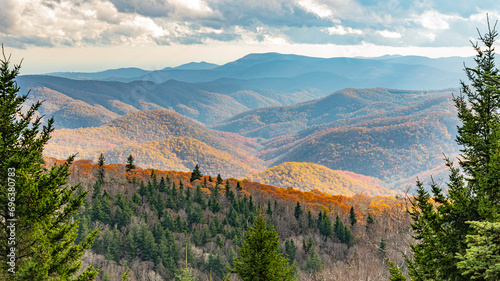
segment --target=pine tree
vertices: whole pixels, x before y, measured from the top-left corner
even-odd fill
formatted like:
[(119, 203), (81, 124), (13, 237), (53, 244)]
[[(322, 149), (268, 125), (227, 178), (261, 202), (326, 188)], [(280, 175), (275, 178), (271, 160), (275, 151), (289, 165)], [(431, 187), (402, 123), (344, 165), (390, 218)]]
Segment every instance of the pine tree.
[(223, 180), (220, 174), (218, 174), (217, 179), (217, 185), (219, 185), (223, 184)]
[(296, 247), (294, 241), (291, 239), (285, 241), (285, 252), (286, 256), (289, 260), (289, 264), (292, 265), (295, 259)]
[[(48, 119), (47, 124), (41, 128), (41, 117), (36, 114), (42, 102), (33, 103), (26, 111), (22, 108), (29, 95), (18, 95), (20, 90), (15, 81), (21, 66), (16, 64), (11, 70), (9, 58), (4, 55), (2, 46), (3, 58), (0, 58), (0, 207), (0, 244), (0, 273), (14, 273), (7, 278), (18, 280), (27, 280), (35, 277), (39, 280), (67, 280), (72, 277), (81, 280), (94, 280), (98, 272), (91, 265), (76, 276), (81, 267), (80, 259), (93, 242), (99, 230), (91, 231), (77, 246), (74, 242), (78, 234), (78, 222), (72, 220), (82, 204), (87, 192), (82, 192), (74, 198), (78, 186), (68, 186), (67, 182), (73, 157), (68, 158), (65, 164), (49, 168), (43, 167), (43, 147), (48, 141), (53, 130), (53, 118)], [(15, 256), (15, 265), (8, 262)], [(15, 239), (7, 239), (14, 232)]]
[(322, 260), (316, 252), (314, 243), (312, 243), (308, 252), (308, 256), (307, 256), (305, 269), (313, 273), (316, 273), (322, 270), (323, 266)]
[(192, 183), (195, 180), (197, 180), (201, 178), (202, 176), (201, 172), (198, 165), (196, 165), (191, 175), (190, 180)]
[(315, 222), (312, 214), (310, 210), (308, 210), (308, 228), (314, 228)]
[(415, 232), (416, 243), (411, 246), (414, 253), (413, 260), (408, 260), (409, 275), (414, 280), (470, 280), (475, 272), (463, 267), (459, 267), (460, 257), (466, 256), (467, 236), (475, 234), (475, 229), (467, 222), (474, 221), (498, 221), (500, 212), (500, 118), (499, 114), (500, 104), (500, 74), (494, 63), (495, 58), (493, 44), (497, 35), (495, 28), (491, 29), (488, 21), (488, 32), (478, 38), (487, 47), (482, 50), (476, 42), (473, 46), (477, 52), (475, 68), (466, 67), (465, 71), (472, 85), (461, 82), (461, 94), (453, 99), (458, 112), (458, 117), (461, 123), (458, 129), (457, 143), (462, 146), (459, 167), (455, 167), (451, 161), (446, 158), (446, 163), (450, 170), (449, 182), (447, 184), (448, 194), (445, 196), (441, 188), (435, 183), (431, 184), (431, 196), (424, 188), (422, 182), (417, 182), (417, 195), (414, 201), (411, 215), (414, 222), (411, 226)]
[(303, 212), (302, 207), (301, 209), (300, 203), (298, 200), (295, 208), (294, 214), (297, 220), (301, 219), (300, 218), (300, 216)]
[(272, 212), (270, 199), (269, 201), (268, 199), (268, 204), (266, 214), (270, 216), (272, 216)]
[(477, 234), (469, 235), (467, 237), (468, 248), (465, 255), (460, 255), (459, 257), (461, 261), (457, 264), (459, 268), (465, 270), (465, 275), (470, 276), (471, 279), (482, 280), (500, 280), (500, 223), (496, 222), (470, 222)]
[(353, 227), (357, 222), (357, 219), (356, 214), (353, 207), (351, 207), (350, 212), (350, 222)]
[(405, 281), (407, 280), (405, 276), (403, 274), (400, 268), (396, 267), (396, 266), (393, 262), (387, 261), (387, 265), (389, 266), (389, 271), (391, 275), (390, 281)]
[(103, 182), (105, 173), (104, 166), (106, 162), (105, 161), (104, 155), (101, 153), (98, 159), (98, 177), (98, 181), (102, 183)]
[(134, 163), (134, 159), (132, 155), (128, 155), (130, 156), (127, 159), (127, 163), (126, 166), (125, 164), (126, 172), (130, 172), (131, 170), (136, 168), (135, 164)]
[(243, 245), (239, 248), (240, 254), (240, 259), (234, 259), (235, 267), (229, 270), (232, 272), (237, 273), (238, 277), (244, 281), (258, 281), (297, 280), (293, 273), (295, 268), (288, 266), (288, 259), (282, 256), (279, 241), (279, 236), (273, 226), (268, 226), (265, 221), (261, 213), (252, 227), (245, 232)]

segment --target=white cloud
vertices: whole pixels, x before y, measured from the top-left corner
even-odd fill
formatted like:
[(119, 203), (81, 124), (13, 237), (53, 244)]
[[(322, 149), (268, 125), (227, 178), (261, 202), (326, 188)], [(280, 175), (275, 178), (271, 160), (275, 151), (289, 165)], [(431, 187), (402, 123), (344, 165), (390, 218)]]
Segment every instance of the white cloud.
[(395, 31), (383, 30), (379, 30), (381, 31), (376, 31), (376, 33), (382, 36), (382, 37), (394, 39), (400, 38), (402, 37), (401, 33)]
[(319, 4), (315, 2), (313, 1), (315, 0), (301, 0), (297, 3), (307, 11), (313, 13), (319, 17), (322, 18), (328, 18), (332, 17), (333, 13), (333, 12), (327, 5), (323, 4)]
[(433, 30), (445, 30), (450, 28), (449, 22), (457, 18), (456, 16), (445, 15), (434, 10), (429, 10), (420, 15), (415, 15), (413, 21), (421, 25), (422, 27)]
[(331, 35), (340, 35), (353, 34), (357, 34), (359, 35), (364, 34), (363, 30), (358, 29), (354, 29), (350, 27), (346, 27), (342, 26), (338, 25), (340, 26), (330, 27), (324, 30)]
[(178, 5), (183, 6), (189, 9), (202, 12), (212, 12), (212, 9), (208, 6), (206, 2), (199, 0), (171, 0), (171, 3), (174, 3)]

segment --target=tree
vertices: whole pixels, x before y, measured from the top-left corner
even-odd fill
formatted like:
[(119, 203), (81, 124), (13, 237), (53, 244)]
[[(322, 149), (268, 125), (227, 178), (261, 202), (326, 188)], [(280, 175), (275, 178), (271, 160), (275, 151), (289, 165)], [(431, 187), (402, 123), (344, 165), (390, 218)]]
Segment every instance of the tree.
[(266, 214), (270, 216), (272, 216), (272, 212), (270, 199), (269, 201), (268, 199), (268, 204)]
[(416, 243), (411, 246), (413, 253), (413, 260), (407, 260), (410, 277), (414, 280), (468, 280), (481, 273), (481, 268), (468, 268), (460, 259), (474, 251), (475, 243), (467, 243), (467, 237), (476, 233), (469, 221), (492, 222), (499, 220), (500, 196), (500, 118), (499, 114), (500, 104), (500, 74), (494, 63), (495, 58), (493, 44), (497, 35), (495, 28), (491, 28), (488, 20), (488, 33), (479, 34), (479, 39), (486, 47), (482, 50), (477, 43), (472, 45), (477, 53), (475, 60), (476, 68), (464, 68), (471, 85), (461, 81), (461, 94), (453, 98), (461, 124), (458, 128), (457, 143), (462, 146), (458, 168), (447, 158), (446, 163), (450, 170), (447, 196), (435, 182), (430, 185), (432, 195), (425, 190), (421, 182), (417, 182), (417, 197), (412, 201), (411, 216), (414, 222), (412, 226)]
[(10, 59), (2, 52), (3, 56), (0, 60), (0, 207), (0, 253), (0, 272), (14, 273), (7, 278), (15, 280), (27, 280), (35, 277), (39, 280), (91, 280), (95, 279), (98, 271), (91, 266), (83, 270), (79, 275), (75, 276), (81, 267), (80, 259), (93, 242), (99, 230), (91, 231), (77, 246), (74, 242), (78, 234), (78, 221), (72, 221), (82, 204), (87, 192), (82, 192), (74, 198), (78, 185), (67, 186), (69, 172), (74, 156), (69, 157), (65, 164), (46, 168), (43, 163), (43, 147), (48, 141), (53, 130), (53, 118), (48, 119), (46, 124), (41, 128), (41, 116), (36, 116), (42, 102), (33, 103), (25, 112), (22, 105), (27, 101), (29, 93), (25, 95), (18, 95), (20, 90), (15, 81), (20, 69), (20, 64), (10, 68)]
[(254, 224), (245, 232), (243, 244), (239, 249), (240, 253), (240, 259), (234, 259), (234, 268), (229, 270), (234, 273), (237, 273), (238, 277), (244, 281), (263, 281), (286, 280), (296, 280), (294, 273), (294, 267), (290, 267), (288, 263), (288, 259), (282, 256), (280, 247), (279, 236), (273, 226), (267, 225), (262, 214), (259, 214)]
[(132, 171), (131, 170), (136, 168), (135, 164), (134, 163), (134, 159), (132, 155), (128, 155), (130, 156), (127, 159), (127, 163), (126, 166), (125, 164), (126, 172)]
[(197, 180), (201, 178), (202, 176), (201, 172), (198, 165), (196, 165), (191, 175), (190, 181), (193, 182), (195, 180)]
[(303, 212), (303, 210), (302, 209), (299, 201), (298, 200), (295, 208), (294, 214), (297, 220), (301, 219), (300, 218), (300, 216)]
[(98, 167), (99, 165), (98, 174), (98, 181), (102, 183), (104, 179), (105, 171), (104, 169), (105, 161), (104, 155), (101, 153), (98, 159)]
[(353, 207), (351, 207), (350, 212), (350, 222), (353, 227), (357, 222), (357, 219), (356, 214)]
[(465, 255), (459, 255), (460, 262), (458, 263), (458, 267), (463, 270), (465, 275), (470, 276), (471, 279), (482, 280), (500, 280), (500, 242), (500, 223), (496, 222), (469, 222), (477, 233), (477, 234), (468, 235), (467, 238), (468, 247), (466, 251)]
[(306, 261), (306, 267), (305, 265), (306, 270), (311, 272), (312, 273), (316, 273), (322, 270), (323, 266), (321, 259), (315, 250), (315, 246), (313, 242), (309, 247), (310, 247)]
[(400, 268), (396, 267), (396, 266), (393, 262), (387, 261), (387, 265), (389, 266), (389, 271), (391, 275), (390, 281), (405, 281), (407, 280), (405, 276), (403, 274)]
[(285, 252), (286, 256), (289, 260), (289, 264), (292, 265), (295, 259), (296, 247), (294, 241), (291, 239), (285, 241)]

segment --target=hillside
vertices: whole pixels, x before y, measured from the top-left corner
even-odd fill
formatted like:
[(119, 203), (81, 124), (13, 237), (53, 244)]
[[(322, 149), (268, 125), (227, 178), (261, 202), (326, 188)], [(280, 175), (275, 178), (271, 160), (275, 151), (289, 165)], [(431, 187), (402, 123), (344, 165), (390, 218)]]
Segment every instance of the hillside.
[(248, 180), (284, 188), (291, 187), (303, 191), (318, 190), (325, 193), (336, 195), (352, 196), (356, 194), (375, 195), (395, 195), (397, 192), (384, 187), (385, 184), (379, 179), (350, 172), (337, 170), (332, 170), (324, 166), (312, 163), (296, 162), (286, 162), (273, 167), (269, 168), (262, 172), (245, 176)]
[(223, 84), (218, 82), (204, 83), (190, 83), (173, 80), (157, 83), (149, 81), (135, 81), (127, 83), (112, 81), (90, 80), (76, 80), (52, 76), (30, 75), (17, 77), (18, 85), (24, 89), (33, 89), (29, 101), (45, 100), (45, 104), (40, 108), (40, 113), (47, 116), (59, 116), (55, 124), (57, 128), (76, 128), (102, 125), (117, 117), (136, 111), (159, 109), (168, 109), (203, 123), (210, 124), (226, 119), (249, 109), (272, 105), (288, 105), (319, 97), (317, 92), (303, 90), (294, 92), (286, 91), (272, 91), (265, 89), (246, 87), (231, 83)]
[[(175, 275), (188, 264), (196, 280), (208, 280), (221, 281), (227, 273), (227, 266), (234, 267), (233, 260), (239, 256), (238, 248), (242, 245), (244, 233), (261, 212), (279, 233), (281, 247), (297, 270), (299, 280), (310, 281), (317, 280), (314, 275), (327, 275), (338, 281), (375, 279), (380, 280), (388, 279), (389, 273), (384, 261), (385, 257), (400, 263), (403, 259), (401, 252), (408, 249), (407, 241), (410, 237), (409, 218), (404, 208), (404, 200), (389, 196), (374, 196), (358, 195), (350, 197), (326, 194), (319, 191), (304, 192), (291, 188), (286, 189), (245, 180), (223, 179), (221, 184), (217, 185), (214, 178), (203, 176), (200, 180), (190, 181), (191, 172), (166, 171), (137, 168), (127, 173), (123, 164), (108, 164), (101, 167), (87, 160), (77, 160), (72, 166), (68, 184), (81, 184), (78, 192), (87, 191), (87, 195), (76, 219), (79, 225), (77, 244), (92, 230), (99, 226), (101, 230), (91, 248), (82, 259), (84, 266), (93, 264), (100, 269), (99, 281), (107, 274), (110, 280), (119, 280), (119, 276), (126, 270), (125, 263), (130, 269), (130, 281), (163, 280), (174, 280)], [(59, 160), (51, 158), (45, 160), (47, 165), (60, 164)], [(387, 241), (384, 251), (378, 251), (382, 240)], [(101, 182), (96, 176), (100, 170), (105, 174)], [(351, 208), (355, 216), (354, 221), (349, 218)], [(309, 261), (313, 255), (319, 257), (313, 262)], [(301, 212), (296, 213), (298, 203)], [(359, 266), (351, 266), (354, 261)]]
[(380, 88), (358, 89), (349, 88), (331, 94), (325, 97), (294, 105), (287, 106), (259, 108), (247, 111), (211, 126), (214, 129), (242, 134), (251, 137), (271, 138), (282, 135), (295, 133), (312, 126), (335, 122), (341, 120), (345, 122), (351, 120), (358, 122), (362, 119), (367, 120), (396, 114), (403, 115), (412, 114), (411, 112), (398, 110), (398, 109), (418, 104), (424, 101), (450, 95), (448, 91), (435, 91), (431, 92), (421, 91), (410, 91)]
[[(185, 170), (190, 170), (198, 163), (208, 163), (203, 168), (205, 172), (215, 175), (222, 173), (226, 176), (238, 177), (263, 169), (262, 162), (252, 154), (260, 146), (253, 141), (239, 136), (225, 135), (209, 129), (204, 126), (174, 112), (163, 110), (154, 110), (131, 113), (102, 126), (76, 129), (61, 129), (54, 132), (51, 139), (46, 147), (45, 154), (52, 157), (65, 158), (73, 153), (78, 153), (79, 158), (97, 159), (100, 153), (108, 156), (110, 161), (124, 163), (126, 158), (131, 154), (136, 158), (137, 163), (146, 167)], [(218, 154), (219, 160), (215, 159)]]
[(283, 138), (279, 140), (271, 140), (259, 154), (261, 158), (266, 160), (272, 165), (293, 161), (318, 163), (332, 169), (344, 170), (379, 178), (393, 186), (399, 181), (408, 178), (414, 181), (416, 175), (424, 171), (433, 169), (443, 163), (443, 154), (454, 157), (458, 150), (453, 141), (456, 131), (454, 114), (448, 112), (430, 111), (415, 115), (377, 119), (346, 126), (326, 128), (304, 136), (299, 136), (295, 139)]

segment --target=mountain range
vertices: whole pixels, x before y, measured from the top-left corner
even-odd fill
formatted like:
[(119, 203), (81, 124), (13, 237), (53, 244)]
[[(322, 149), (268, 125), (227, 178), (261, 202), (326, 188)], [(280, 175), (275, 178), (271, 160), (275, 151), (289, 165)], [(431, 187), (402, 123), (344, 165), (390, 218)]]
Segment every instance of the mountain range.
[[(321, 190), (347, 195), (359, 192), (367, 194), (392, 194), (390, 190), (412, 182), (417, 176), (425, 180), (432, 174), (436, 177), (444, 177), (443, 154), (453, 157), (459, 152), (454, 143), (458, 121), (452, 99), (457, 89), (431, 90), (435, 86), (441, 88), (457, 85), (461, 74), (449, 71), (465, 58), (430, 59), (419, 57), (342, 58), (326, 59), (270, 53), (249, 55), (221, 66), (205, 63), (192, 63), (159, 71), (147, 71), (131, 68), (92, 73), (56, 73), (52, 75), (34, 75), (17, 77), (18, 86), (31, 90), (30, 100), (44, 100), (41, 110), (42, 115), (55, 117), (57, 129), (45, 152), (48, 156), (62, 158), (78, 152), (79, 157), (96, 160), (101, 152), (109, 162), (124, 163), (130, 154), (141, 167), (167, 170), (190, 171), (198, 163), (204, 174), (250, 179), (279, 186), (290, 186), (306, 190), (305, 176), (293, 177), (295, 170), (304, 170), (318, 183), (324, 181), (329, 184), (319, 186)], [(348, 85), (394, 85), (394, 88), (349, 88), (333, 91)], [(312, 177), (320, 172), (331, 176), (324, 178)], [(409, 91), (395, 89), (399, 82)]]

